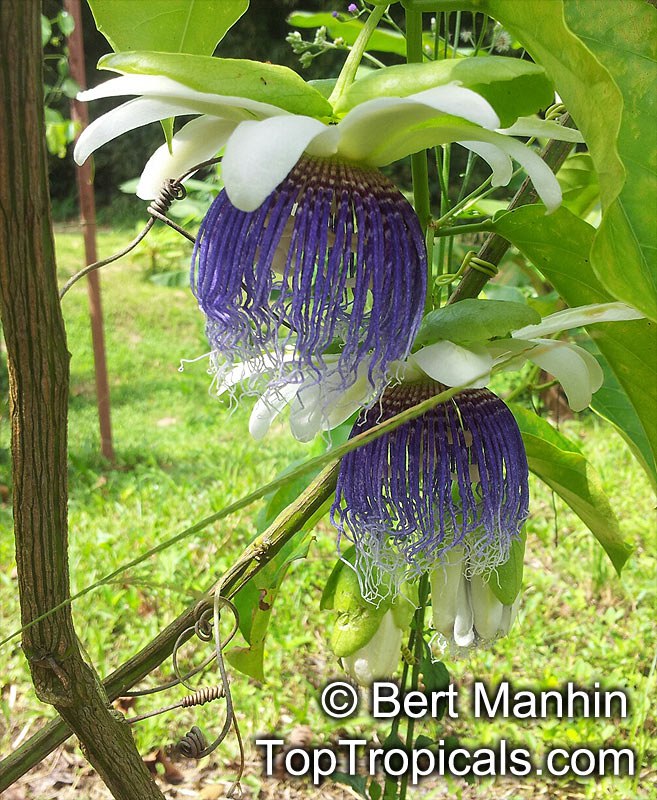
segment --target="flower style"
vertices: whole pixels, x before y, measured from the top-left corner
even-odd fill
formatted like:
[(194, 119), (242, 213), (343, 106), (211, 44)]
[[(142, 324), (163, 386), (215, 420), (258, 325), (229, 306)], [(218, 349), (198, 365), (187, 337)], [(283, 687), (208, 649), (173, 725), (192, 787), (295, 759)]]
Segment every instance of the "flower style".
[(507, 635), (515, 620), (520, 602), (520, 592), (511, 604), (502, 604), (490, 587), (490, 580), (496, 580), (495, 571), (488, 577), (470, 571), (465, 552), (459, 547), (446, 552), (443, 562), (430, 572), (432, 614), (433, 626), (439, 634), (439, 646), (445, 650), (449, 649), (455, 652), (490, 642)]
[[(557, 180), (543, 161), (527, 147), (500, 131), (499, 115), (481, 95), (458, 84), (446, 84), (402, 97), (380, 97), (357, 104), (334, 125), (252, 99), (202, 92), (160, 75), (132, 75), (116, 78), (79, 96), (85, 100), (125, 94), (141, 94), (95, 121), (81, 136), (74, 155), (79, 162), (107, 141), (144, 123), (181, 114), (200, 113), (152, 156), (141, 177), (137, 193), (145, 199), (155, 196), (165, 178), (177, 176), (225, 147), (221, 171), (225, 187), (201, 225), (194, 253), (192, 288), (207, 319), (207, 334), (214, 350), (229, 366), (241, 361), (268, 362), (269, 387), (275, 392), (290, 384), (318, 385), (328, 377), (344, 393), (360, 380), (359, 365), (367, 358), (370, 396), (374, 399), (389, 381), (389, 364), (407, 357), (419, 327), (426, 286), (426, 255), (420, 223), (410, 205), (378, 168), (426, 147), (457, 141), (482, 157), (493, 168), (493, 186), (509, 183), (512, 156), (527, 170), (549, 211), (557, 206), (561, 197)], [(327, 374), (327, 350), (340, 353)], [(579, 138), (579, 134), (556, 126), (556, 135)], [(521, 122), (511, 132), (526, 133)]]
[[(457, 549), (467, 557), (469, 571), (474, 575), (489, 571), (508, 560), (513, 540), (517, 539), (528, 512), (528, 466), (518, 425), (506, 405), (488, 389), (465, 390), (416, 418), (347, 454), (342, 460), (331, 518), (340, 535), (353, 541), (356, 551), (355, 566), (361, 578), (364, 599), (375, 602), (388, 592), (384, 575), (395, 591), (401, 583), (440, 565), (450, 551)], [(388, 388), (378, 404), (363, 414), (352, 430), (352, 437), (442, 391), (446, 388), (426, 378), (415, 383), (402, 383)]]

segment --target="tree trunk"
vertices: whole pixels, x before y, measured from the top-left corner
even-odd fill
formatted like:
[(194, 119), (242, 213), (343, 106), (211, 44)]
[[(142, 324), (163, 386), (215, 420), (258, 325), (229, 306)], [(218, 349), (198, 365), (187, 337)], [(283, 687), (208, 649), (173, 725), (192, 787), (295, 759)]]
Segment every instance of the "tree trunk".
[[(38, 0), (2, 0), (0, 7), (0, 113), (4, 128), (0, 136), (0, 309), (7, 347), (10, 387), (16, 554), (22, 625), (26, 625), (69, 598), (67, 535), (67, 411), (69, 371), (65, 332), (58, 297), (46, 167), (41, 70), (40, 7)], [(135, 749), (129, 726), (110, 706), (94, 671), (81, 656), (69, 605), (26, 629), (22, 642), (38, 698), (53, 705), (79, 738), (85, 753), (117, 800), (164, 800)]]

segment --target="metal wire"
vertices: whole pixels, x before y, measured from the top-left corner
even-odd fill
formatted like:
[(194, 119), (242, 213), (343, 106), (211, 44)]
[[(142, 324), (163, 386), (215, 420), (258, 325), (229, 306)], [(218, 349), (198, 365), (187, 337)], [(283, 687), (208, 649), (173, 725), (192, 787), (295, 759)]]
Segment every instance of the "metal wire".
[(221, 157), (210, 159), (195, 165), (176, 179), (167, 179), (164, 183), (158, 196), (149, 203), (147, 211), (151, 217), (141, 232), (126, 247), (109, 257), (95, 262), (86, 266), (69, 278), (60, 291), (59, 296), (61, 300), (76, 282), (91, 272), (101, 268), (123, 257), (136, 247), (146, 236), (152, 228), (156, 220), (163, 222), (191, 242), (195, 244), (195, 237), (190, 234), (183, 228), (165, 215), (175, 200), (185, 199), (187, 192), (182, 182), (200, 169), (221, 162)]

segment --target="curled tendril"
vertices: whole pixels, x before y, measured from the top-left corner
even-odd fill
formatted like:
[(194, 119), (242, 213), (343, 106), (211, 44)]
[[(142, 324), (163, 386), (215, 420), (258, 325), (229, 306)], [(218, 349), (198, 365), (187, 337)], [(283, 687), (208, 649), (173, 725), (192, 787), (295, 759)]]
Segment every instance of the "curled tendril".
[(72, 287), (76, 283), (84, 276), (121, 258), (135, 248), (147, 235), (157, 219), (167, 225), (194, 244), (196, 238), (170, 219), (166, 215), (174, 201), (184, 199), (186, 195), (186, 190), (182, 182), (195, 172), (204, 167), (218, 163), (222, 158), (215, 158), (197, 164), (176, 179), (167, 179), (163, 184), (159, 194), (147, 207), (147, 211), (151, 217), (142, 230), (127, 246), (111, 256), (88, 265), (69, 278), (60, 291), (60, 301)]
[[(188, 708), (224, 698), (226, 702), (226, 717), (219, 735), (209, 744), (202, 730), (196, 724), (183, 737), (177, 746), (178, 753), (187, 758), (200, 759), (212, 753), (222, 743), (232, 725), (236, 735), (240, 751), (240, 765), (237, 777), (228, 793), (228, 797), (238, 798), (242, 796), (240, 781), (244, 769), (245, 759), (243, 742), (235, 714), (229, 681), (223, 658), (223, 650), (236, 634), (239, 626), (239, 614), (234, 604), (217, 591), (210, 607), (206, 600), (199, 603), (194, 612), (194, 623), (182, 632), (176, 641), (173, 652), (173, 667), (176, 678), (163, 685), (147, 690), (127, 692), (126, 696), (141, 696), (165, 690), (177, 685), (183, 685), (192, 690), (191, 694), (174, 704), (140, 716), (130, 718), (128, 722), (133, 723), (178, 708)], [(194, 636), (204, 642), (214, 641), (214, 650), (198, 666), (185, 673), (181, 672), (178, 660), (178, 650)], [(217, 661), (221, 678), (221, 685), (193, 690), (188, 681), (215, 660)], [(229, 609), (233, 618), (233, 624), (226, 638), (222, 640), (220, 631), (221, 609)]]

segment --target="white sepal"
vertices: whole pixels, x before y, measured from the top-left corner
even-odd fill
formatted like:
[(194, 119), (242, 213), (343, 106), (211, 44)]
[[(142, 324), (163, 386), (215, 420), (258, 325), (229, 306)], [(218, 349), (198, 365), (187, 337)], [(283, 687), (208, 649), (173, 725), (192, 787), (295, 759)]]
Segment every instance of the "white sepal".
[(644, 318), (643, 314), (632, 307), (621, 302), (610, 302), (612, 303), (592, 304), (566, 309), (547, 316), (538, 324), (526, 326), (513, 332), (513, 338), (522, 339), (531, 339), (544, 336), (582, 326), (603, 322), (634, 320)]
[(421, 349), (409, 357), (409, 362), (417, 365), (430, 377), (448, 386), (470, 386), (476, 388), (484, 387), (490, 378), (490, 371), (493, 365), (493, 360), (485, 345), (481, 344), (459, 345), (447, 340), (443, 340), (427, 346)]

